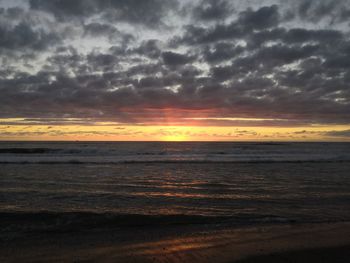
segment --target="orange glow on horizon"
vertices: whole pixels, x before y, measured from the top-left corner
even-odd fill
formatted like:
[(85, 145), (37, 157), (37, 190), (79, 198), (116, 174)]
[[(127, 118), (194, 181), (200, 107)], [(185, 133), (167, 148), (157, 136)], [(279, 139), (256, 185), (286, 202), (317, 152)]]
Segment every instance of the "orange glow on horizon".
[[(76, 119), (69, 119), (67, 123), (52, 123), (51, 125), (38, 122), (36, 124), (33, 120), (27, 121), (24, 119), (0, 119), (0, 140), (41, 140), (64, 141), (350, 141), (350, 137), (346, 135), (342, 136), (343, 132), (350, 130), (350, 125), (321, 125), (290, 127), (266, 126), (194, 126), (172, 125), (169, 121), (168, 125), (128, 125), (109, 122), (98, 122), (88, 123), (80, 122)], [(336, 133), (336, 137), (331, 135)]]

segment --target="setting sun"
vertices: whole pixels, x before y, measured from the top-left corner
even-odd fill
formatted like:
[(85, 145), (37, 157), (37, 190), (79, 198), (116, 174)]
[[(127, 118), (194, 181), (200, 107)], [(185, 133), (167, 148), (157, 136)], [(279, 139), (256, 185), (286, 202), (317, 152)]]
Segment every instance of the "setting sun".
[(184, 135), (171, 135), (167, 136), (164, 136), (162, 139), (162, 141), (175, 141), (173, 142), (180, 141), (186, 141), (188, 138)]

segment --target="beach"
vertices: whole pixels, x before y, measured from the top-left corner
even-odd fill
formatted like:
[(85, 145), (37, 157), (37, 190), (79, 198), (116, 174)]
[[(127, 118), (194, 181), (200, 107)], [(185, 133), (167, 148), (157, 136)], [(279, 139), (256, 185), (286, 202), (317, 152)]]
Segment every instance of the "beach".
[(56, 232), (28, 234), (20, 239), (3, 240), (0, 250), (0, 262), (152, 262), (260, 262), (348, 262), (350, 243), (350, 223), (325, 224), (289, 225), (250, 227), (235, 229), (224, 229), (209, 231), (202, 227), (146, 227), (91, 229), (81, 229), (80, 231)]

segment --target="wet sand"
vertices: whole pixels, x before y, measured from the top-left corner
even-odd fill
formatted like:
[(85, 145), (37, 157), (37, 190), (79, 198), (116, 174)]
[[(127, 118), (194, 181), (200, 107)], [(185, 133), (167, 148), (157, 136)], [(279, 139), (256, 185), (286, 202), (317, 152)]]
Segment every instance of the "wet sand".
[(249, 258), (241, 260), (235, 261), (237, 263), (254, 263), (258, 262), (263, 263), (267, 262), (270, 263), (298, 263), (303, 262), (318, 263), (322, 262), (343, 263), (349, 262), (350, 254), (350, 246), (331, 247), (310, 249), (306, 249), (298, 251), (289, 251), (285, 252), (275, 253), (269, 255), (253, 256)]
[(326, 223), (317, 224), (266, 226), (223, 229), (211, 230), (204, 226), (137, 227), (90, 229), (75, 231), (28, 233), (20, 236), (2, 237), (0, 248), (0, 262), (137, 262), (239, 262), (243, 263), (254, 262), (348, 262), (350, 247), (350, 223)]

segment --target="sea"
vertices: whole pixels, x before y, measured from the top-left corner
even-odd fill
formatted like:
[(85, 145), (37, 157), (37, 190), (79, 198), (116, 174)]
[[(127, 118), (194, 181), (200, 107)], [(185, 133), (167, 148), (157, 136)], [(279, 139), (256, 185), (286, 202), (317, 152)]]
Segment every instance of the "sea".
[(204, 225), (208, 227), (223, 226), (237, 227), (267, 224), (288, 224), (350, 221), (350, 143), (252, 142), (0, 142), (0, 223), (2, 227), (1, 233), (21, 231), (54, 230), (83, 226), (89, 227), (120, 226)]

